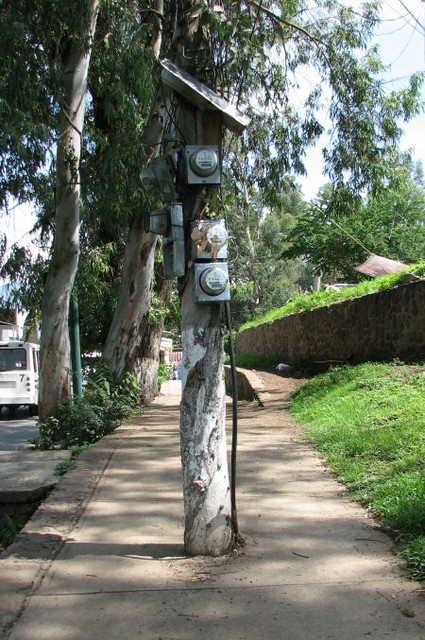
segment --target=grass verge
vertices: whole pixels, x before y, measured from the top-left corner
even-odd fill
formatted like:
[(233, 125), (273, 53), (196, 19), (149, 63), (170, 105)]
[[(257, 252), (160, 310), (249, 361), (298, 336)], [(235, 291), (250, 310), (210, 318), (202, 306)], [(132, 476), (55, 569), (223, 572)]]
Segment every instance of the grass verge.
[(295, 393), (291, 407), (291, 412), (295, 420), (306, 428), (307, 433), (337, 476), (347, 487), (349, 495), (371, 511), (401, 544), (400, 554), (406, 559), (411, 575), (420, 581), (425, 579), (425, 364), (414, 366), (398, 364), (365, 363), (354, 367), (342, 367), (313, 378)]

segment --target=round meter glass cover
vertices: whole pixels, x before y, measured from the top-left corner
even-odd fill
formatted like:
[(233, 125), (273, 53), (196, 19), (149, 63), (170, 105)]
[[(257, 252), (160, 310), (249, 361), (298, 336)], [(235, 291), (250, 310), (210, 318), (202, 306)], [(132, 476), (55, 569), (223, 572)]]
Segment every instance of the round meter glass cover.
[(222, 247), (227, 245), (228, 237), (228, 232), (225, 226), (220, 224), (215, 225), (210, 225), (207, 231), (207, 238), (211, 246), (215, 246), (220, 249)]
[(226, 273), (219, 268), (215, 267), (211, 267), (202, 272), (200, 279), (200, 285), (203, 291), (209, 295), (215, 296), (220, 294), (224, 292), (228, 283), (228, 279)]
[(208, 176), (214, 173), (218, 165), (218, 159), (217, 154), (214, 150), (206, 148), (200, 148), (191, 155), (190, 160), (190, 165), (194, 173), (201, 176)]

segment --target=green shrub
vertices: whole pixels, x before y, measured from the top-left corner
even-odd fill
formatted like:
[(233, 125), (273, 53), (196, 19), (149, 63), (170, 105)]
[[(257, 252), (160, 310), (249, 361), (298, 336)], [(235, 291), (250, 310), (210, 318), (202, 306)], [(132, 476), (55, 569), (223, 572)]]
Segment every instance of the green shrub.
[(160, 390), (162, 383), (166, 382), (172, 378), (172, 368), (171, 366), (165, 363), (160, 363), (158, 369), (158, 386)]
[(130, 416), (137, 402), (138, 392), (137, 384), (134, 377), (126, 374), (119, 383), (114, 382), (113, 377), (107, 369), (98, 372), (90, 379), (82, 399), (68, 399), (56, 405), (51, 416), (38, 422), (39, 434), (34, 443), (38, 449), (67, 448), (75, 446), (81, 446), (92, 443), (111, 432)]

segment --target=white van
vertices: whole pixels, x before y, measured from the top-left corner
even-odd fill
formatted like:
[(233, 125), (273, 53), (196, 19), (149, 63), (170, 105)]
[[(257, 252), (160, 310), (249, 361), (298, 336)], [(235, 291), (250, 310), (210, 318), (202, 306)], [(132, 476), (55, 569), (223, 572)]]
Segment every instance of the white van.
[(29, 410), (30, 415), (36, 415), (38, 411), (39, 354), (40, 348), (38, 344), (21, 341), (11, 341), (7, 342), (0, 342), (0, 413), (3, 407), (7, 407), (12, 412), (20, 406), (27, 406)]

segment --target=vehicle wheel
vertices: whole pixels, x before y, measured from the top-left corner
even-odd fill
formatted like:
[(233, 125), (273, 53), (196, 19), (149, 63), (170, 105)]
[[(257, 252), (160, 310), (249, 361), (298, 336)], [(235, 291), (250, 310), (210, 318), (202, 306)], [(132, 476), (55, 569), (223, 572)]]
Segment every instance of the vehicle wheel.
[(29, 406), (29, 414), (30, 416), (34, 416), (38, 415), (38, 406), (34, 404), (30, 405)]

